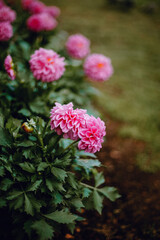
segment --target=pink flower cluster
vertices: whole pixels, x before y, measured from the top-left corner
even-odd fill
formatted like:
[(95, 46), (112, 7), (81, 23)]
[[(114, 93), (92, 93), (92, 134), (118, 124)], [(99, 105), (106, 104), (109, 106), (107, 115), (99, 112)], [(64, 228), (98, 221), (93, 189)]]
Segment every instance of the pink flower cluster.
[(113, 73), (113, 69), (110, 58), (108, 58), (101, 54), (90, 54), (86, 59), (84, 65), (84, 71), (86, 75), (86, 76), (95, 81), (97, 81), (101, 82), (109, 79)]
[(76, 35), (71, 35), (68, 39), (66, 43), (66, 48), (69, 55), (74, 58), (78, 59), (82, 59), (88, 55), (90, 51), (90, 43), (89, 39), (88, 39), (84, 36), (80, 34), (74, 34)]
[(3, 1), (0, 1), (0, 41), (8, 41), (13, 35), (13, 31), (11, 23), (16, 19), (16, 12), (10, 8), (5, 5)]
[(59, 136), (63, 134), (64, 139), (65, 138), (69, 138), (73, 140), (79, 140), (78, 147), (81, 150), (92, 153), (99, 151), (102, 146), (103, 138), (106, 134), (105, 129), (105, 125), (103, 121), (99, 118), (94, 118), (96, 117), (90, 116), (86, 113), (86, 110), (80, 109), (73, 109), (73, 104), (71, 103), (64, 105), (59, 104), (61, 103), (55, 103), (56, 106), (51, 110), (51, 117), (50, 115), (51, 121), (51, 130), (55, 130)]
[(34, 76), (37, 80), (41, 80), (43, 82), (51, 82), (59, 79), (63, 74), (65, 70), (65, 66), (64, 57), (60, 57), (57, 53), (52, 50), (44, 49), (45, 48), (40, 48), (38, 51), (37, 49), (33, 55), (31, 55), (31, 58), (29, 62), (30, 64), (30, 68)]
[(9, 55), (5, 58), (4, 65), (5, 69), (8, 74), (8, 76), (12, 79), (10, 80), (14, 80), (16, 76), (14, 69), (14, 65), (12, 59), (13, 58)]
[(27, 21), (27, 25), (29, 29), (36, 32), (45, 31), (49, 31), (55, 29), (57, 25), (57, 21), (52, 17), (49, 14), (45, 13), (41, 13), (39, 14), (35, 14), (29, 17)]
[(36, 0), (22, 0), (22, 5), (23, 9), (28, 10), (32, 15), (28, 18), (27, 23), (27, 27), (32, 31), (38, 32), (43, 31), (49, 31), (55, 29), (58, 23), (56, 23), (58, 22), (54, 19), (59, 16), (60, 12), (60, 10), (58, 7), (54, 6), (46, 6), (43, 2)]
[(10, 8), (6, 6), (4, 6), (0, 8), (0, 22), (2, 22), (6, 21), (11, 23), (12, 22), (16, 19), (16, 12)]

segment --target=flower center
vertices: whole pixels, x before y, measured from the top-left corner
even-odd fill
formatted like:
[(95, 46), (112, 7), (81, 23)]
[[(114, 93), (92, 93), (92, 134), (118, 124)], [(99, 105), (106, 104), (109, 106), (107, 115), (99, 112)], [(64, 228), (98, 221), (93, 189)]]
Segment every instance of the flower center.
[(102, 63), (98, 63), (97, 66), (99, 68), (103, 68), (104, 66), (104, 64)]
[(54, 64), (53, 58), (47, 58), (48, 63), (53, 64)]
[(80, 48), (84, 47), (83, 46), (83, 44), (84, 43), (81, 42), (77, 43), (77, 46)]

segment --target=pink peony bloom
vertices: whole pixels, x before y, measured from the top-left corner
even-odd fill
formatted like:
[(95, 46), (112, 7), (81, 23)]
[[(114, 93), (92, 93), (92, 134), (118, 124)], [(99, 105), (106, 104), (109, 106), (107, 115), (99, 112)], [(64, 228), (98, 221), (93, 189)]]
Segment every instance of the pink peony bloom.
[(95, 81), (104, 81), (109, 79), (113, 73), (113, 67), (112, 67), (110, 58), (108, 58), (101, 54), (92, 54), (86, 58), (84, 65), (84, 71), (86, 75), (87, 76), (91, 79)]
[(13, 35), (13, 30), (11, 24), (8, 22), (0, 22), (0, 41), (8, 41)]
[(85, 123), (84, 116), (86, 114), (86, 110), (78, 109), (73, 110), (73, 104), (71, 103), (64, 105), (59, 104), (61, 103), (55, 103), (56, 106), (51, 110), (51, 130), (53, 130), (54, 129), (57, 133), (59, 135), (63, 134), (64, 139), (65, 138), (69, 138), (73, 140), (77, 140), (79, 139), (78, 134), (78, 129), (82, 127)]
[(60, 9), (58, 7), (54, 6), (46, 6), (44, 10), (44, 12), (48, 13), (50, 15), (55, 18), (59, 16), (60, 14)]
[(12, 79), (10, 80), (14, 80), (16, 76), (14, 69), (14, 65), (12, 59), (12, 58), (9, 54), (5, 59), (4, 63), (5, 69), (8, 74), (8, 76)]
[(44, 49), (45, 48), (40, 48), (40, 49), (35, 51), (35, 52), (31, 57), (30, 62), (29, 60), (30, 66), (30, 68), (34, 76), (37, 80), (41, 80), (43, 82), (51, 82), (59, 79), (63, 74), (65, 70), (65, 66), (64, 57), (60, 57), (57, 53), (52, 50)]
[(4, 6), (0, 8), (0, 22), (4, 21), (13, 22), (16, 18), (16, 12), (10, 8), (6, 6)]
[(23, 0), (21, 1), (22, 7), (23, 9), (28, 10), (30, 9), (31, 3), (32, 3), (36, 0)]
[(36, 0), (35, 1), (31, 1), (33, 2), (29, 5), (29, 10), (31, 13), (32, 14), (36, 14), (44, 12), (45, 6), (46, 8), (45, 4), (40, 1)]
[(78, 144), (78, 146), (79, 150), (83, 150), (90, 153), (94, 153), (98, 151), (99, 151), (102, 146), (103, 138), (105, 135), (106, 134), (105, 129), (105, 125), (103, 121), (99, 118), (96, 119), (96, 118), (92, 116), (86, 115), (86, 123), (83, 127), (79, 129), (78, 135), (80, 139), (80, 141)]
[(27, 21), (27, 27), (31, 30), (36, 32), (45, 31), (49, 31), (55, 29), (57, 25), (57, 21), (52, 17), (49, 14), (45, 13), (41, 13), (39, 14), (35, 14), (29, 17)]
[(77, 59), (81, 59), (85, 57), (89, 54), (90, 50), (90, 42), (87, 38), (80, 34), (74, 34), (76, 35), (71, 35), (68, 39), (66, 43), (66, 47), (68, 54), (72, 57)]

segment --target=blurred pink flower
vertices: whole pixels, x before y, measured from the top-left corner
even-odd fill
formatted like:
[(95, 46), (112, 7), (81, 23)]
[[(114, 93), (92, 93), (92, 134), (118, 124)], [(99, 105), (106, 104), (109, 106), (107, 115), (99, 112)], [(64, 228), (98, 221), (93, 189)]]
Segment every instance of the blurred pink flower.
[(46, 6), (44, 10), (44, 12), (45, 12), (49, 14), (53, 17), (55, 18), (59, 16), (60, 14), (60, 9), (58, 7), (54, 6)]
[(13, 36), (13, 32), (12, 25), (8, 22), (0, 22), (0, 41), (7, 41)]
[(108, 58), (101, 54), (92, 54), (86, 58), (84, 65), (84, 71), (86, 75), (86, 76), (95, 81), (104, 81), (109, 79), (113, 73), (113, 67), (112, 67), (110, 58)]
[(16, 12), (10, 8), (6, 6), (4, 6), (0, 8), (0, 22), (4, 21), (13, 22), (16, 18)]
[(53, 130), (54, 129), (57, 133), (59, 135), (63, 134), (64, 139), (65, 138), (69, 138), (73, 140), (77, 140), (79, 139), (78, 134), (78, 130), (85, 124), (84, 115), (86, 114), (86, 110), (78, 109), (73, 110), (73, 104), (71, 103), (65, 105), (61, 105), (61, 104), (56, 102), (55, 105), (56, 105), (51, 111), (51, 117), (50, 115), (51, 121), (51, 130)]
[(44, 10), (46, 6), (43, 2), (36, 0), (35, 1), (31, 1), (33, 2), (29, 5), (29, 10), (31, 13), (32, 14), (36, 14), (44, 12)]
[(68, 54), (72, 57), (77, 59), (81, 59), (85, 57), (89, 54), (90, 50), (90, 41), (84, 36), (80, 34), (74, 34), (76, 35), (71, 35), (68, 39), (66, 43), (66, 47)]
[(35, 14), (29, 17), (27, 21), (27, 25), (28, 29), (29, 29), (36, 32), (45, 31), (50, 31), (56, 28), (57, 24), (58, 24), (56, 20), (48, 14), (46, 13), (42, 13), (38, 14)]
[(14, 80), (16, 76), (14, 69), (14, 65), (12, 59), (13, 58), (9, 55), (5, 58), (4, 65), (5, 69), (8, 74), (8, 76), (12, 79), (10, 80)]
[(4, 6), (5, 6), (4, 1), (2, 0), (0, 0), (0, 8)]
[(32, 3), (36, 0), (23, 0), (21, 1), (22, 7), (23, 9), (28, 10), (30, 9), (31, 2)]
[(52, 50), (44, 49), (45, 48), (40, 48), (40, 49), (35, 51), (35, 52), (31, 57), (30, 62), (29, 60), (30, 66), (30, 68), (34, 76), (37, 80), (41, 80), (43, 82), (51, 82), (59, 79), (63, 74), (65, 70), (65, 66), (64, 57), (60, 57), (57, 53)]
[(99, 118), (96, 119), (96, 118), (92, 116), (87, 115), (85, 116), (85, 120), (86, 124), (83, 127), (79, 129), (78, 135), (80, 139), (80, 141), (78, 144), (78, 146), (79, 150), (83, 150), (90, 153), (94, 153), (100, 150), (100, 148), (102, 148), (103, 137), (104, 137), (106, 133), (105, 128), (106, 128), (104, 122)]

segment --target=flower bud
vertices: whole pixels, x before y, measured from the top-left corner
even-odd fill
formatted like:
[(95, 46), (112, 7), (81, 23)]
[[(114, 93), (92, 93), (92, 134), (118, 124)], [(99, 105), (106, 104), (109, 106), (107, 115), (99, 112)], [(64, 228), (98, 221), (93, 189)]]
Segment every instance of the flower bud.
[(34, 129), (34, 128), (30, 126), (27, 122), (24, 122), (21, 127), (22, 127), (23, 130), (28, 133), (32, 133)]

